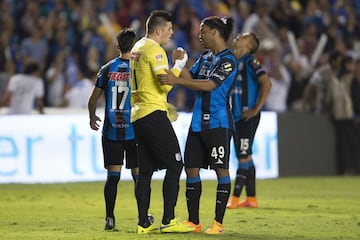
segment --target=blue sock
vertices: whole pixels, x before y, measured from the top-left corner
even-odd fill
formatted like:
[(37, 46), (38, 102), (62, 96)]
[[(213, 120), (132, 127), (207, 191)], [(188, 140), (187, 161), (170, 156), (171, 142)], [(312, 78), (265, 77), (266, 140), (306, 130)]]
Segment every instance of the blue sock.
[(186, 197), (188, 213), (188, 220), (193, 223), (195, 224), (199, 224), (199, 210), (200, 198), (202, 191), (202, 187), (200, 175), (196, 177), (188, 177), (186, 180)]
[(220, 177), (218, 180), (218, 184), (227, 184), (231, 182), (230, 176), (223, 176), (225, 177)]
[(201, 180), (200, 176), (196, 176), (198, 177), (189, 177), (186, 179), (186, 183), (194, 183), (201, 182)]

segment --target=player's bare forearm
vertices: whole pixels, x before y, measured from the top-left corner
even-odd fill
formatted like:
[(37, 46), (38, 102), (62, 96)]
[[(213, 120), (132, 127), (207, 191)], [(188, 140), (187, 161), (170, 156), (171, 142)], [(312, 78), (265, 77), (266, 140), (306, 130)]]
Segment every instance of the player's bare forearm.
[(260, 88), (260, 96), (255, 106), (255, 107), (258, 112), (261, 110), (265, 103), (272, 87), (272, 85), (271, 81), (267, 75), (264, 75), (259, 78)]
[(185, 72), (185, 77), (181, 76), (180, 77), (176, 77), (171, 71), (166, 70), (167, 74), (162, 74), (158, 75), (158, 78), (161, 83), (162, 84), (173, 85), (178, 84), (194, 90), (203, 91), (212, 91), (216, 86), (216, 85), (213, 81), (209, 80), (197, 79), (195, 80), (191, 78), (187, 78)]

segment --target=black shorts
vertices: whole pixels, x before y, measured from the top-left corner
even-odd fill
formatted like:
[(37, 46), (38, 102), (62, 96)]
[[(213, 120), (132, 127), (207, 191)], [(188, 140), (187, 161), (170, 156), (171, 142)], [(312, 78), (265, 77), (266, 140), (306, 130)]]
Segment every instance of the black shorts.
[(210, 169), (222, 168), (227, 169), (229, 168), (230, 142), (232, 136), (233, 130), (228, 129), (224, 128), (217, 128), (215, 129), (211, 129), (201, 132), (195, 132), (189, 131), (186, 143), (184, 156), (185, 164), (185, 168), (203, 168), (207, 169), (210, 165)]
[(135, 168), (139, 166), (138, 157), (138, 145), (135, 140), (131, 140), (117, 141), (110, 140), (103, 136), (102, 139), (102, 144), (104, 163), (104, 167), (106, 168), (111, 165), (123, 165), (124, 159), (124, 153), (125, 151), (126, 164), (125, 168), (130, 169)]
[(235, 150), (237, 158), (246, 158), (251, 155), (252, 155), (252, 147), (256, 131), (258, 127), (260, 119), (260, 112), (259, 114), (255, 116), (247, 121), (241, 120), (235, 123), (236, 131), (234, 135)]
[(133, 123), (136, 138), (139, 144), (139, 170), (141, 173), (148, 172), (146, 173), (153, 172), (154, 170), (165, 169), (172, 169), (177, 170), (184, 165), (183, 163), (178, 140), (172, 125), (165, 111), (156, 111), (134, 122)]

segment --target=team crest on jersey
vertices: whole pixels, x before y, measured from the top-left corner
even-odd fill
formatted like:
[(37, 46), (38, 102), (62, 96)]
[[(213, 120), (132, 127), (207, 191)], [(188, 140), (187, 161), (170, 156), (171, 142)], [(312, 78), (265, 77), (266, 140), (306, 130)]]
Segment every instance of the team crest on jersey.
[(161, 61), (163, 58), (162, 54), (159, 54), (155, 56), (156, 61)]
[(224, 71), (229, 72), (231, 72), (233, 68), (232, 69), (232, 64), (229, 62), (224, 62), (226, 63), (222, 63), (222, 69), (223, 67)]
[(253, 62), (252, 60), (251, 64), (254, 69), (257, 69), (261, 67), (260, 63), (257, 59), (253, 59)]
[(175, 154), (175, 158), (177, 162), (178, 160), (178, 162), (182, 160), (181, 156), (181, 152), (180, 154), (179, 152)]

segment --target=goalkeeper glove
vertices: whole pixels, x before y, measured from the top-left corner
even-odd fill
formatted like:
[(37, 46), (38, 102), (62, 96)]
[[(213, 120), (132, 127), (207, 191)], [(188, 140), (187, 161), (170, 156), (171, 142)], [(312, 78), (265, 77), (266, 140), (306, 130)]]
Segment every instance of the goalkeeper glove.
[(167, 116), (171, 122), (176, 121), (178, 117), (178, 112), (177, 114), (176, 108), (175, 106), (169, 103), (167, 103)]

